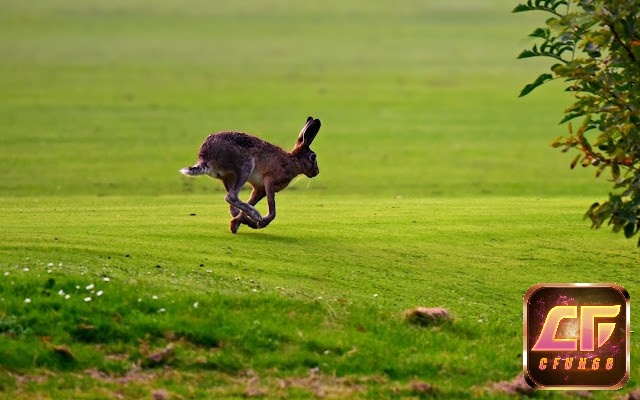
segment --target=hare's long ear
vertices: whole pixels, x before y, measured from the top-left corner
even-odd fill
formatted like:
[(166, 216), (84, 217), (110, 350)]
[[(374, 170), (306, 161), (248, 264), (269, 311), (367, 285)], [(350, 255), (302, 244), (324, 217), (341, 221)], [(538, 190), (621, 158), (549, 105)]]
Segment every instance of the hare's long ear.
[(299, 147), (304, 146), (309, 147), (313, 141), (320, 129), (321, 123), (319, 119), (314, 119), (312, 116), (308, 117), (305, 125), (302, 129), (297, 140), (296, 145)]

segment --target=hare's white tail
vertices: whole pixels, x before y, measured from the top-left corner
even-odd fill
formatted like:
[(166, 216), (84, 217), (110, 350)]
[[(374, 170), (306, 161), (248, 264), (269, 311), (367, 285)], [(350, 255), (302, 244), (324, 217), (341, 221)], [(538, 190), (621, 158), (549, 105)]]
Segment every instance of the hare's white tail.
[(194, 176), (203, 175), (207, 173), (208, 169), (206, 165), (197, 164), (197, 165), (190, 167), (186, 167), (179, 170), (183, 175), (188, 176)]

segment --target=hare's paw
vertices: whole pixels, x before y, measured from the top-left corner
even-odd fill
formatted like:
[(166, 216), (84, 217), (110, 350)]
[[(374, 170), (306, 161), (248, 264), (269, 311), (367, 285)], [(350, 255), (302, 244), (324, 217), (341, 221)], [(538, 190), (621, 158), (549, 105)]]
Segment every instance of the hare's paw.
[(272, 218), (268, 218), (266, 217), (257, 223), (257, 227), (260, 229), (267, 227), (271, 222), (274, 219)]
[(241, 225), (243, 224), (253, 229), (259, 229), (262, 219), (259, 221), (252, 220), (246, 213), (242, 212), (237, 216), (230, 221), (230, 231), (235, 234)]
[(234, 234), (238, 232), (237, 231), (242, 224), (247, 222), (248, 221), (252, 222), (244, 212), (241, 212), (233, 218), (231, 219), (229, 227), (230, 231)]
[(229, 228), (231, 233), (236, 234), (238, 229), (239, 228), (241, 224), (241, 220), (235, 218), (230, 221), (230, 223)]
[(255, 208), (251, 207), (248, 211), (250, 212), (246, 212), (247, 216), (256, 222), (259, 223), (262, 221), (262, 217), (258, 211)]

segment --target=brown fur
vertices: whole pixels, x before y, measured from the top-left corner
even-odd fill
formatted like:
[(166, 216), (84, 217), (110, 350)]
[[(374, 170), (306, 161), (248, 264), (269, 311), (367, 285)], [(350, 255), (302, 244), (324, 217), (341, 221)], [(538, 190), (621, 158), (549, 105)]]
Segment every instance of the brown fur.
[[(319, 173), (315, 154), (309, 147), (321, 127), (320, 120), (309, 117), (292, 150), (288, 152), (257, 137), (241, 132), (227, 131), (209, 135), (199, 149), (197, 165), (180, 170), (184, 175), (192, 176), (205, 174), (222, 181), (227, 192), (225, 199), (230, 205), (230, 212), (233, 218), (230, 223), (230, 231), (235, 234), (241, 224), (257, 229), (266, 227), (276, 217), (275, 193), (285, 188), (296, 176), (303, 174), (311, 178)], [(238, 198), (238, 194), (243, 185), (247, 182), (254, 188), (246, 204)], [(269, 213), (263, 217), (254, 207), (263, 197), (267, 197)]]

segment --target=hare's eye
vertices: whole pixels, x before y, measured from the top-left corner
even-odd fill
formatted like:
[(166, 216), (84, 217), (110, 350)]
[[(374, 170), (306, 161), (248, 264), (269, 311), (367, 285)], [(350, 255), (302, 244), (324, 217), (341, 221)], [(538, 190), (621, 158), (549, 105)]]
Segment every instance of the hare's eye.
[(315, 153), (311, 153), (309, 157), (309, 159), (313, 162), (317, 161), (316, 160), (316, 155)]

